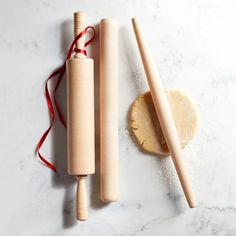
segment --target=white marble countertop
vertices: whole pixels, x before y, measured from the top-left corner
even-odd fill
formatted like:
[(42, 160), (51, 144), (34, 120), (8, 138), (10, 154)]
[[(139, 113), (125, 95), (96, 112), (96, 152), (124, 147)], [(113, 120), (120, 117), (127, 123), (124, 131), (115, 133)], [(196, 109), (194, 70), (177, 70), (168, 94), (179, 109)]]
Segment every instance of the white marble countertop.
[[(0, 91), (0, 154), (1, 158), (0, 173), (1, 198), (0, 205), (0, 236), (91, 236), (172, 235), (185, 236), (196, 235), (236, 235), (236, 188), (234, 184), (236, 177), (236, 107), (236, 2), (232, 0), (201, 0), (197, 1), (189, 0), (108, 1), (40, 0), (0, 0), (0, 56), (1, 68)], [(75, 180), (66, 174), (66, 133), (62, 126), (58, 124), (44, 146), (43, 153), (56, 163), (59, 171), (58, 177), (39, 163), (34, 152), (35, 146), (43, 132), (47, 128), (49, 121), (45, 98), (43, 94), (43, 84), (50, 72), (62, 63), (66, 50), (72, 37), (72, 13), (78, 9), (87, 12), (89, 25), (97, 25), (101, 18), (114, 17), (120, 21), (119, 40), (120, 44), (119, 83), (120, 90), (119, 109), (120, 165), (120, 201), (106, 206), (99, 201), (99, 185), (98, 174), (89, 179), (89, 220), (85, 222), (74, 221)], [(196, 209), (189, 209), (174, 173), (170, 159), (162, 159), (142, 153), (130, 137), (127, 127), (127, 112), (134, 99), (147, 88), (146, 83), (130, 21), (133, 16), (139, 16), (166, 88), (175, 88), (181, 90), (190, 96), (198, 108), (200, 121), (196, 137), (184, 151), (184, 158), (190, 172), (198, 205)], [(92, 46), (91, 54), (98, 60), (98, 39)], [(65, 106), (65, 82), (58, 94)]]

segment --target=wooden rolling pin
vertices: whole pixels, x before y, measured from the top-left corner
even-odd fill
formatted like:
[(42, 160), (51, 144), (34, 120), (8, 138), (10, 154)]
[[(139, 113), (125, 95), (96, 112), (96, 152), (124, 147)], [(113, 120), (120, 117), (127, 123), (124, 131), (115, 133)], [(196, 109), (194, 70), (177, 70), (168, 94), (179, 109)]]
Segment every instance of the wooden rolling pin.
[(118, 28), (116, 20), (112, 19), (102, 19), (100, 23), (100, 180), (101, 184), (100, 193), (101, 200), (105, 202), (110, 202), (117, 201), (118, 197), (118, 181), (119, 176), (118, 147)]
[[(67, 70), (67, 121), (68, 125), (67, 129), (68, 145), (68, 173), (77, 177), (77, 193), (76, 202), (77, 220), (86, 220), (88, 216), (87, 209), (86, 176), (95, 172), (95, 157), (94, 134), (94, 79), (93, 60), (80, 53), (77, 53), (74, 58), (69, 59), (66, 64)], [(74, 24), (75, 36), (77, 36), (85, 27), (86, 14), (82, 12), (76, 12), (74, 15)], [(79, 49), (84, 49), (85, 38), (84, 36), (78, 40), (76, 47)]]
[(142, 60), (143, 65), (150, 89), (153, 101), (158, 118), (169, 150), (171, 154), (173, 162), (181, 184), (188, 203), (191, 208), (196, 206), (193, 192), (188, 173), (183, 161), (182, 149), (180, 143), (178, 135), (173, 118), (167, 97), (166, 96), (160, 77), (153, 60), (147, 43), (145, 39), (144, 34), (142, 33), (140, 24), (137, 18), (133, 18), (132, 21), (134, 31)]

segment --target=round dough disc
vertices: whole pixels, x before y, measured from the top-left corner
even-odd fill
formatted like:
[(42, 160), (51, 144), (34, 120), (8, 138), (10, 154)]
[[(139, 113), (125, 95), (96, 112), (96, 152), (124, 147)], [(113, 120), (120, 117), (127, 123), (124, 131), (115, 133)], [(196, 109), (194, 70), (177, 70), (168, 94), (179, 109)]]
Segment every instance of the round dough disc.
[[(130, 119), (130, 126), (133, 133), (140, 147), (144, 150), (152, 153), (164, 155), (169, 155), (169, 151), (158, 120), (152, 100), (150, 92), (146, 92), (146, 93), (138, 97), (133, 104), (131, 108)], [(198, 122), (196, 109), (190, 99), (185, 95), (181, 92), (176, 90), (167, 90), (166, 92), (170, 105), (180, 139), (182, 148), (184, 148), (194, 136)]]

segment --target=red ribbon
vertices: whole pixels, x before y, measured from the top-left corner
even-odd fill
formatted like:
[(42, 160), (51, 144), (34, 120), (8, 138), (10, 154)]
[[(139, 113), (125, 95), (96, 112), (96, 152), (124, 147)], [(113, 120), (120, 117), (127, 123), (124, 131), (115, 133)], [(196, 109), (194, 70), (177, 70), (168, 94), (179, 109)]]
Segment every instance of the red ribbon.
[[(55, 117), (55, 111), (56, 110), (58, 114), (60, 120), (64, 127), (66, 128), (66, 124), (62, 114), (55, 96), (64, 74), (66, 70), (66, 62), (72, 55), (72, 53), (81, 53), (85, 55), (87, 55), (87, 54), (86, 50), (76, 48), (76, 44), (81, 37), (86, 34), (89, 29), (93, 29), (93, 35), (89, 41), (85, 42), (84, 47), (88, 46), (94, 39), (95, 37), (95, 30), (92, 26), (87, 26), (81, 33), (77, 35), (71, 44), (66, 56), (65, 60), (62, 66), (55, 70), (47, 79), (45, 85), (45, 92), (46, 98), (51, 120), (49, 128), (46, 130), (40, 139), (36, 148), (39, 157), (43, 164), (44, 164), (52, 170), (57, 173), (56, 167), (51, 163), (44, 158), (40, 152), (40, 149), (48, 135), (53, 125)], [(53, 91), (53, 95), (55, 107), (55, 110), (53, 106), (52, 99), (49, 92), (48, 85), (49, 80), (50, 80), (56, 76), (57, 80), (55, 87)]]

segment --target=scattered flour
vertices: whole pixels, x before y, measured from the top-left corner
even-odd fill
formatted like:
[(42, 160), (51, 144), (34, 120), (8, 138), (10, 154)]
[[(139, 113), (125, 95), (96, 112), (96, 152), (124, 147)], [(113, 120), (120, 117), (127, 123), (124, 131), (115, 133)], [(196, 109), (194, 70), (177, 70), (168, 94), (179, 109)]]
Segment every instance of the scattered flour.
[[(160, 168), (158, 171), (159, 175), (161, 176), (168, 186), (172, 193), (177, 193), (181, 187), (178, 178), (177, 174), (170, 156), (166, 157), (160, 157)], [(203, 164), (201, 160), (197, 156), (190, 144), (184, 148), (184, 161), (186, 165), (194, 188), (196, 188), (197, 182), (198, 177), (202, 166)], [(142, 94), (149, 90), (147, 82), (144, 75), (141, 71), (133, 70), (135, 71), (131, 71), (131, 75), (133, 79), (134, 77), (137, 96)], [(132, 138), (132, 132), (129, 132), (129, 125), (128, 128), (126, 128), (120, 129), (120, 133), (122, 137), (126, 139), (127, 137), (128, 136)], [(155, 158), (159, 158), (158, 156)]]
[(146, 81), (146, 79), (143, 74), (142, 72), (138, 71), (131, 71), (131, 75), (132, 77), (135, 81), (135, 86), (137, 91), (136, 91), (138, 95), (142, 95), (140, 94), (147, 92), (145, 91), (149, 90), (148, 85)]
[[(198, 187), (197, 186), (197, 180), (200, 174), (203, 164), (203, 162), (199, 158), (191, 147), (191, 144), (184, 149), (184, 161), (186, 165), (194, 188)], [(174, 191), (177, 190), (180, 186), (177, 174), (170, 156), (166, 157), (160, 158), (160, 167), (159, 173), (167, 184), (170, 189)]]

